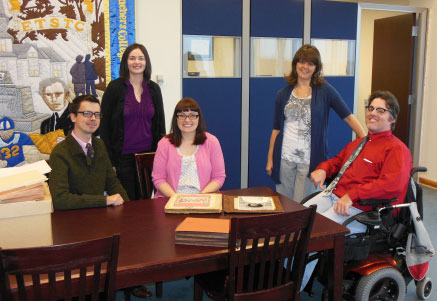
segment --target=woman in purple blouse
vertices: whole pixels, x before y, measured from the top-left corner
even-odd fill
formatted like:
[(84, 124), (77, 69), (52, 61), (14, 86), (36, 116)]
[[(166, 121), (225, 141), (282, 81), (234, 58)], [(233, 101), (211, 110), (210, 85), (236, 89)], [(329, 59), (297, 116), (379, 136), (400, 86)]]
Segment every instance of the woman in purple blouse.
[(140, 198), (134, 154), (140, 152), (155, 151), (159, 140), (166, 134), (162, 96), (158, 84), (150, 80), (152, 69), (151, 62), (147, 50), (143, 45), (135, 43), (125, 49), (120, 65), (119, 78), (110, 82), (103, 96), (101, 109), (102, 115), (100, 130), (101, 137), (105, 143), (107, 150), (118, 177), (126, 190), (130, 199), (134, 200)]

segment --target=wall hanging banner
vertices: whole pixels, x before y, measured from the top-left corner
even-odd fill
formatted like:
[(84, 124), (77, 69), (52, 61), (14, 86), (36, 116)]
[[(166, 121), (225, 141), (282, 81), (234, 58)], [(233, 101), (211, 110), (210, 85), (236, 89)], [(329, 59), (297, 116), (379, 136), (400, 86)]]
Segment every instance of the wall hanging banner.
[(119, 77), (119, 66), (124, 51), (130, 44), (135, 43), (135, 0), (109, 0), (109, 26), (110, 40), (111, 62), (111, 79), (115, 79)]
[(118, 77), (119, 63), (124, 49), (135, 40), (135, 0), (0, 0), (0, 168), (24, 163), (20, 154), (24, 152), (24, 160), (30, 162), (40, 159), (47, 159), (53, 147), (67, 135), (73, 126), (69, 114), (68, 104), (78, 95), (91, 94), (101, 100), (109, 80)]

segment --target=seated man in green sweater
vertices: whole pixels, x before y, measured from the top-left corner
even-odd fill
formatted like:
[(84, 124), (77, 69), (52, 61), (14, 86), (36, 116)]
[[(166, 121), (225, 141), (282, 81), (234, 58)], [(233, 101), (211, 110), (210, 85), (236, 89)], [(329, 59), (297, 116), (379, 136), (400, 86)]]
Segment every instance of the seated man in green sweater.
[[(120, 183), (113, 169), (103, 141), (93, 136), (100, 124), (100, 104), (97, 98), (90, 95), (83, 95), (75, 98), (70, 105), (70, 117), (75, 126), (72, 131), (65, 139), (54, 148), (50, 157), (50, 165), (52, 169), (49, 184), (55, 210), (60, 210), (122, 205), (124, 201), (129, 200), (126, 192)], [(106, 190), (107, 195), (103, 195)]]

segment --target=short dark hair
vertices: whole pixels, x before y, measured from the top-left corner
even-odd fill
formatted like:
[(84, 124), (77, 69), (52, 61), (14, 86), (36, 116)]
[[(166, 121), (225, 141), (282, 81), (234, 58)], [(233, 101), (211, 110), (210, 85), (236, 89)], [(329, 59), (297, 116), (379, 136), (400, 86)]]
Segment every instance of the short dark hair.
[(193, 111), (197, 112), (199, 116), (198, 119), (198, 126), (196, 130), (195, 138), (193, 144), (196, 145), (200, 145), (204, 143), (206, 139), (206, 126), (202, 112), (198, 103), (194, 99), (189, 97), (185, 97), (179, 101), (175, 108), (174, 113), (172, 118), (170, 134), (167, 135), (167, 137), (174, 146), (179, 147), (182, 141), (182, 135), (181, 131), (178, 126), (177, 121), (177, 114), (182, 112)]
[(400, 107), (397, 99), (390, 91), (384, 90), (386, 91), (375, 91), (369, 96), (368, 101), (368, 105), (370, 106), (373, 100), (377, 98), (385, 99), (387, 108), (390, 109), (392, 120), (395, 120), (395, 122), (391, 124), (391, 130), (393, 131), (395, 128), (396, 121), (399, 113), (400, 111)]
[(122, 56), (122, 57), (120, 64), (119, 75), (122, 79), (128, 80), (130, 75), (128, 67), (128, 58), (131, 52), (136, 49), (140, 49), (144, 56), (146, 61), (146, 65), (145, 69), (143, 73), (143, 76), (147, 83), (148, 82), (149, 82), (151, 78), (152, 68), (151, 62), (147, 49), (143, 45), (138, 43), (134, 43), (134, 44), (129, 45), (125, 50)]
[(82, 102), (86, 101), (94, 103), (98, 103), (100, 106), (100, 103), (98, 99), (92, 95), (81, 95), (76, 97), (75, 97), (71, 103), (70, 102), (69, 108), (70, 114), (78, 115), (77, 114), (79, 109)]
[(298, 76), (297, 72), (296, 67), (297, 62), (302, 61), (312, 62), (316, 67), (314, 72), (312, 76), (311, 83), (312, 86), (319, 86), (324, 83), (324, 79), (322, 75), (322, 70), (323, 68), (320, 54), (317, 48), (313, 45), (305, 44), (296, 52), (292, 61), (292, 69), (289, 75), (285, 76), (285, 79), (287, 83), (293, 86), (297, 84)]
[(39, 87), (39, 93), (42, 97), (43, 95), (43, 90), (49, 86), (53, 84), (58, 82), (62, 84), (64, 91), (64, 92), (67, 96), (69, 93), (69, 87), (62, 79), (58, 78), (48, 78), (41, 81), (40, 80)]

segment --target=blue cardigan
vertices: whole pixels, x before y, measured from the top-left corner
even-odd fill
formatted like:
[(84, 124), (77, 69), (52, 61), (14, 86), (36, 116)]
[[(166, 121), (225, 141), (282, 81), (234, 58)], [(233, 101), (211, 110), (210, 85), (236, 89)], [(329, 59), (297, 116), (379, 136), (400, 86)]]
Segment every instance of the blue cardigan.
[[(322, 162), (326, 160), (328, 155), (327, 142), (327, 133), (330, 107), (334, 110), (342, 120), (351, 114), (351, 112), (338, 92), (328, 83), (326, 82), (320, 86), (312, 88), (311, 113), (311, 140), (310, 161), (309, 174)], [(280, 176), (279, 178), (283, 136), (285, 115), (284, 110), (294, 87), (289, 85), (278, 91), (275, 101), (275, 109), (273, 130), (281, 130), (275, 141), (273, 155), (273, 164), (272, 177), (276, 184), (280, 184)]]

